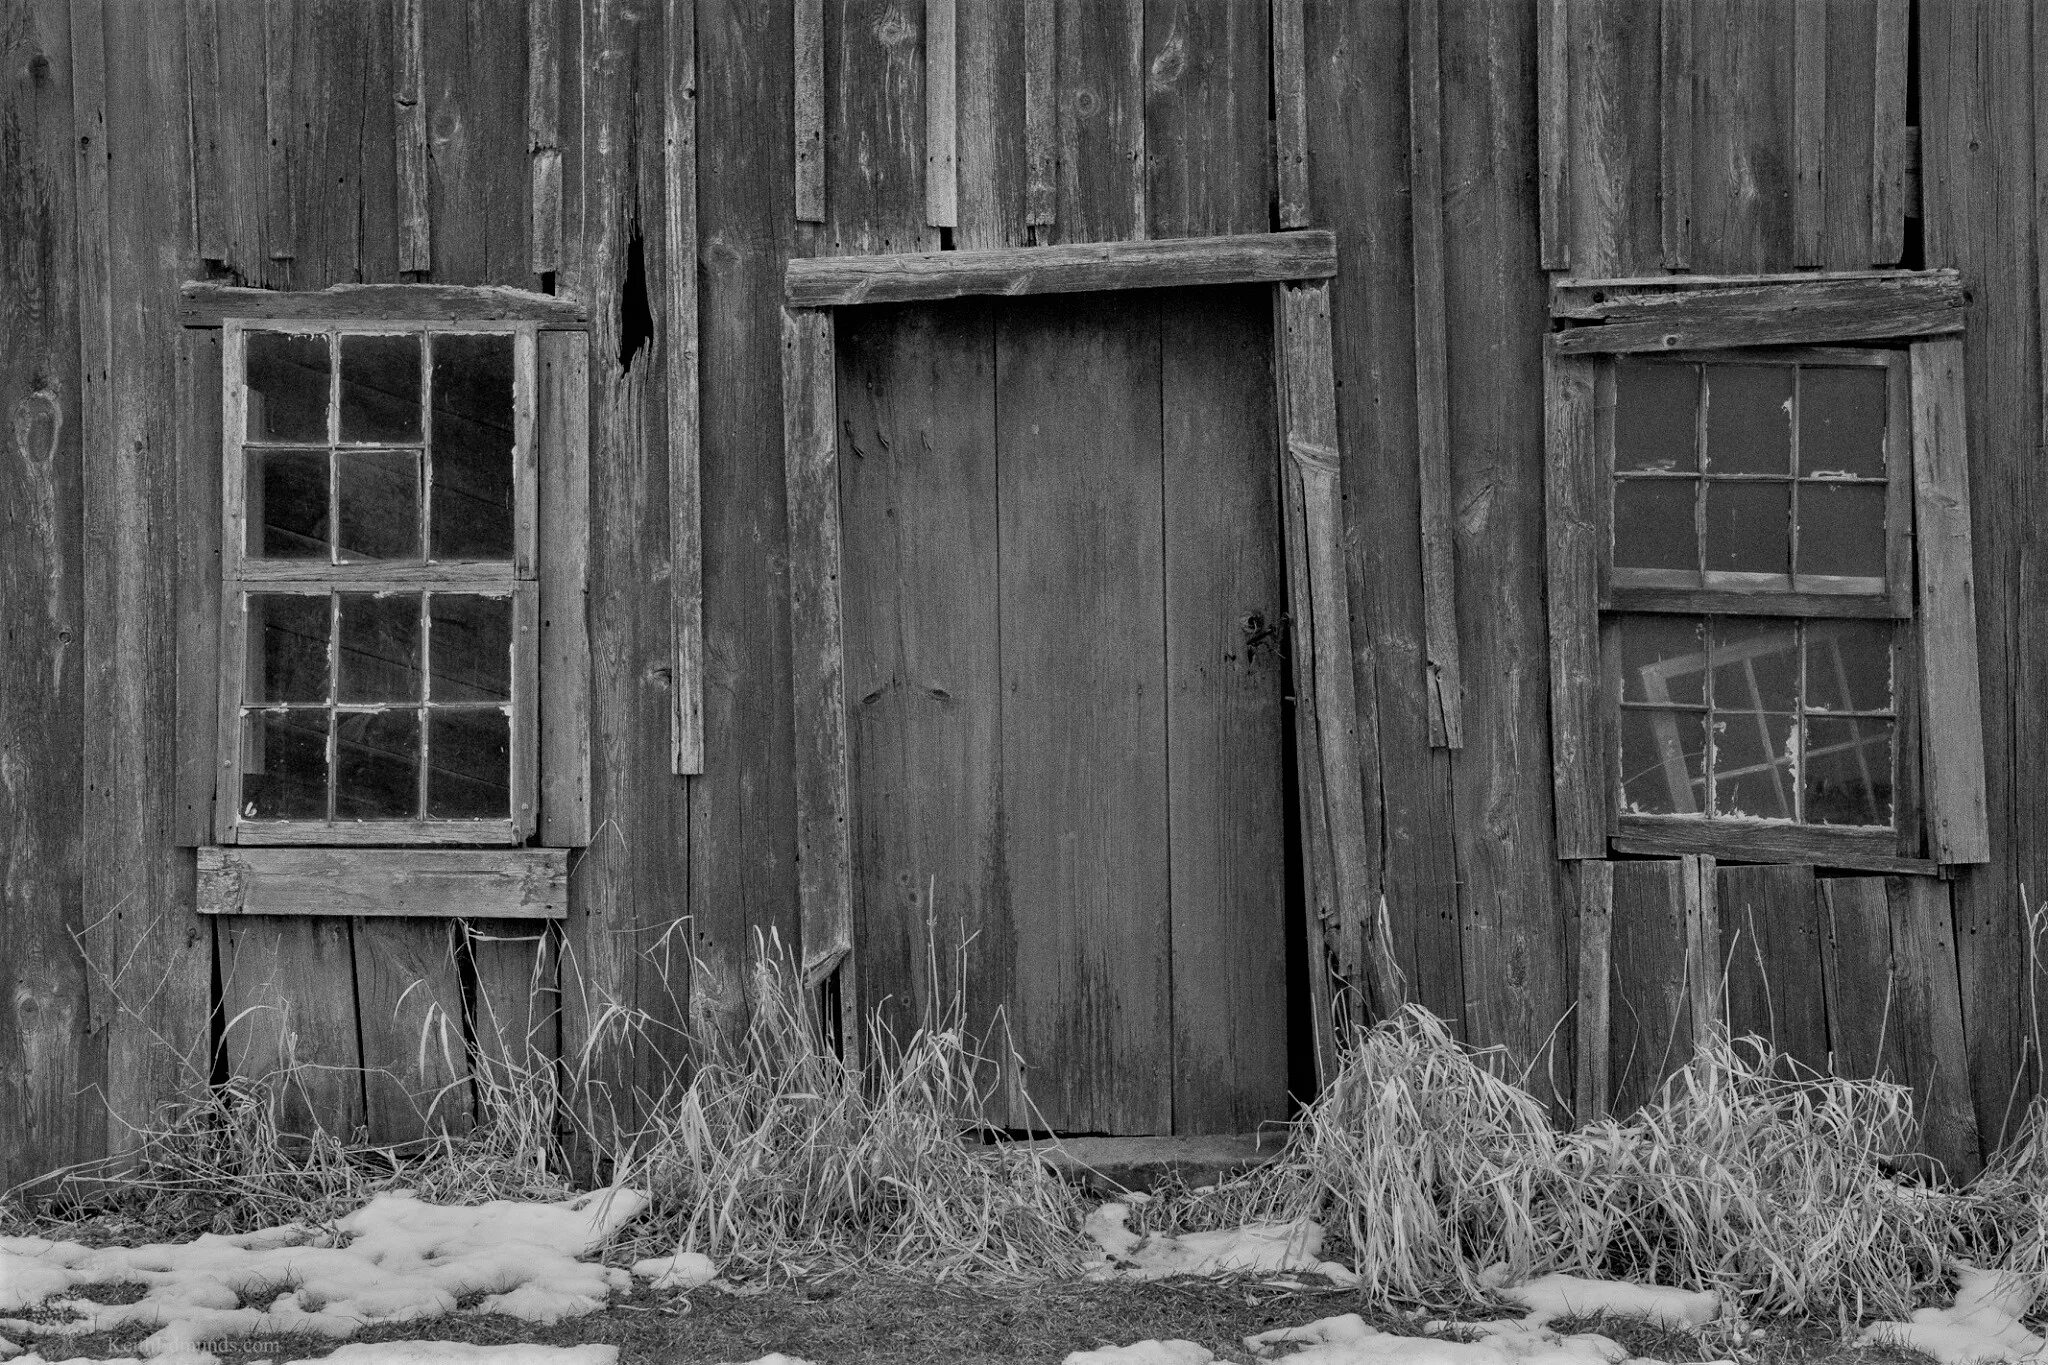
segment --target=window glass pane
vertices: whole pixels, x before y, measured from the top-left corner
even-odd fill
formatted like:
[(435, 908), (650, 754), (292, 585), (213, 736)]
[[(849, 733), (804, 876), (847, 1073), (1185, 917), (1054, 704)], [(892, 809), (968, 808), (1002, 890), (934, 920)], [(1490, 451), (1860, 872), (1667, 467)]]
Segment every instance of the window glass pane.
[(412, 451), (350, 451), (337, 454), (337, 489), (339, 505), (337, 549), (343, 561), (421, 558), (419, 468), (420, 456)]
[(512, 618), (511, 599), (436, 592), (431, 599), (432, 700), (439, 702), (510, 701)]
[(1734, 483), (1709, 481), (1706, 488), (1706, 569), (1714, 571), (1790, 574), (1790, 483)]
[(1650, 362), (1622, 359), (1616, 363), (1615, 465), (1617, 470), (1690, 471), (1696, 468), (1696, 408), (1700, 373), (1696, 365)]
[(510, 718), (500, 709), (431, 710), (428, 783), (428, 815), (433, 818), (504, 818), (510, 815)]
[(1886, 476), (1883, 445), (1886, 420), (1886, 371), (1871, 367), (1799, 367), (1799, 471), (1806, 475), (1831, 474), (1881, 479)]
[(1658, 814), (1698, 814), (1704, 809), (1704, 764), (1707, 718), (1704, 712), (1629, 708), (1622, 711), (1620, 725), (1623, 807), (1631, 813)]
[(1695, 481), (1688, 479), (1618, 479), (1615, 484), (1614, 529), (1616, 567), (1698, 570), (1694, 513)]
[(1884, 523), (1887, 488), (1881, 484), (1851, 484), (1812, 482), (1800, 484), (1798, 571), (1804, 574), (1884, 577), (1886, 548)]
[(1880, 718), (1833, 719), (1809, 717), (1806, 723), (1806, 751), (1804, 767), (1805, 821), (1816, 824), (1890, 826), (1893, 821), (1893, 721)]
[(1706, 366), (1707, 410), (1707, 469), (1713, 473), (1790, 474), (1793, 367), (1778, 365), (1715, 365)]
[(249, 450), (246, 456), (245, 498), (246, 554), (255, 558), (328, 559), (328, 455), (323, 451)]
[(1726, 617), (1714, 619), (1711, 626), (1711, 652), (1714, 665), (1712, 703), (1717, 713), (1740, 712), (1790, 713), (1797, 710), (1799, 671), (1799, 623), (1789, 620)]
[(1810, 711), (1849, 712), (1891, 712), (1893, 704), (1892, 624), (1878, 621), (1808, 622), (1805, 631), (1806, 707)]
[(323, 703), (328, 697), (330, 599), (324, 595), (257, 593), (247, 598), (247, 633), (249, 664), (246, 700), (255, 703)]
[(374, 594), (341, 593), (339, 623), (340, 667), (336, 699), (344, 703), (416, 702), (422, 699), (420, 667), (421, 637), (421, 594), (415, 593)]
[(413, 335), (343, 334), (339, 340), (341, 359), (340, 396), (340, 440), (351, 442), (416, 442), (422, 439), (421, 404), (421, 336)]
[(327, 410), (330, 384), (329, 342), (326, 336), (260, 331), (245, 332), (246, 438), (252, 441), (326, 442), (328, 436)]
[(1796, 813), (1796, 716), (1765, 713), (1727, 713), (1716, 709), (1713, 728), (1714, 814), (1726, 818), (1792, 820)]
[(342, 713), (337, 716), (335, 817), (342, 819), (404, 819), (418, 816), (419, 711), (413, 707), (372, 713)]
[(431, 553), (437, 559), (505, 559), (511, 557), (513, 533), (513, 337), (502, 334), (436, 334), (433, 338)]
[(246, 819), (325, 819), (327, 814), (327, 711), (307, 710), (250, 712), (243, 715), (241, 814)]
[(1623, 697), (1626, 702), (1662, 705), (1701, 706), (1705, 705), (1706, 641), (1702, 617), (1640, 615), (1621, 617), (1618, 621)]

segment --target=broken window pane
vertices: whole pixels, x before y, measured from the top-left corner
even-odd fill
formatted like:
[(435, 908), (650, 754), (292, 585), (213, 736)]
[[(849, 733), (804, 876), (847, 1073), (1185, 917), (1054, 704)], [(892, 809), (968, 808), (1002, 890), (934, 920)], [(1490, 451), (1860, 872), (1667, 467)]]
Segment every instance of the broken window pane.
[(327, 413), (330, 383), (329, 343), (326, 335), (308, 335), (252, 330), (245, 334), (246, 419), (245, 432), (248, 441), (325, 442), (328, 438)]
[(419, 442), (422, 438), (421, 407), (421, 335), (343, 334), (339, 340), (341, 356), (340, 395), (340, 440), (347, 442)]
[(412, 451), (350, 451), (337, 454), (338, 556), (343, 561), (414, 559), (421, 558), (419, 454)]
[(1789, 713), (1725, 709), (1716, 706), (1712, 728), (1713, 809), (1716, 815), (1731, 818), (1792, 820), (1796, 815), (1797, 716)]
[(1801, 366), (1799, 372), (1799, 465), (1802, 476), (1829, 475), (1881, 479), (1885, 477), (1884, 450), (1887, 399), (1885, 370), (1873, 367), (1829, 367)]
[(1884, 485), (1810, 482), (1800, 484), (1798, 570), (1801, 574), (1880, 577), (1885, 575), (1886, 545), (1884, 527), (1886, 492)]
[(1793, 367), (1781, 365), (1715, 365), (1706, 366), (1707, 410), (1707, 471), (1716, 474), (1790, 474)]
[(255, 703), (324, 703), (328, 698), (330, 599), (326, 595), (257, 593), (247, 598), (247, 635), (250, 658), (246, 700)]
[(431, 557), (438, 559), (508, 559), (512, 555), (514, 412), (512, 336), (501, 334), (436, 334), (433, 338)]
[(1808, 718), (1806, 724), (1806, 750), (1803, 764), (1805, 820), (1814, 824), (1889, 826), (1893, 820), (1893, 721), (1887, 718)]
[(1790, 538), (1791, 484), (1778, 482), (1744, 483), (1709, 481), (1705, 490), (1705, 566), (1709, 570), (1786, 575), (1790, 572)]
[(249, 819), (325, 819), (327, 814), (327, 748), (328, 714), (324, 709), (245, 712), (243, 716), (241, 815)]
[(328, 559), (328, 455), (323, 451), (251, 450), (245, 458), (245, 554), (255, 558)]
[(1622, 710), (1620, 726), (1623, 806), (1630, 813), (1657, 814), (1699, 814), (1703, 809), (1707, 714), (1699, 711), (1629, 707)]
[(1617, 568), (1673, 569), (1697, 572), (1698, 566), (1694, 510), (1696, 482), (1689, 479), (1621, 479), (1616, 481), (1614, 515), (1614, 561)]
[(461, 701), (510, 701), (511, 695), (512, 602), (510, 598), (436, 592), (431, 600), (432, 699), (438, 702)]
[(420, 733), (418, 709), (404, 708), (377, 712), (345, 712), (337, 716), (335, 813), (340, 819), (401, 819), (417, 817)]
[(1698, 366), (1622, 359), (1616, 364), (1615, 463), (1617, 471), (1689, 472), (1696, 469), (1696, 408), (1699, 386)]
[(506, 818), (510, 812), (510, 718), (498, 708), (434, 709), (430, 713), (427, 814), (434, 819)]
[(422, 700), (421, 665), (421, 593), (366, 594), (346, 593), (340, 595), (339, 622), (339, 677), (336, 698), (343, 703), (416, 702)]

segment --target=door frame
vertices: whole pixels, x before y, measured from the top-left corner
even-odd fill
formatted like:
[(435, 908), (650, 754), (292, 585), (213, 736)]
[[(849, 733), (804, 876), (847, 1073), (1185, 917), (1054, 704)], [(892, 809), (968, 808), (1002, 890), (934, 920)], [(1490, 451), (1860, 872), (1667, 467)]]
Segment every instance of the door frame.
[(857, 1060), (861, 1043), (853, 951), (849, 760), (843, 675), (842, 556), (833, 309), (867, 304), (1253, 283), (1273, 286), (1275, 391), (1281, 431), (1282, 513), (1295, 699), (1296, 756), (1306, 888), (1304, 933), (1311, 952), (1310, 988), (1319, 1085), (1333, 1069), (1339, 1030), (1335, 1000), (1343, 983), (1363, 991), (1376, 1016), (1392, 1011), (1402, 994), (1373, 899), (1355, 691), (1328, 282), (1338, 272), (1335, 235), (1327, 230), (993, 250), (793, 259), (785, 272), (782, 379), (790, 575), (791, 682), (795, 714), (798, 884), (803, 978), (848, 1061)]

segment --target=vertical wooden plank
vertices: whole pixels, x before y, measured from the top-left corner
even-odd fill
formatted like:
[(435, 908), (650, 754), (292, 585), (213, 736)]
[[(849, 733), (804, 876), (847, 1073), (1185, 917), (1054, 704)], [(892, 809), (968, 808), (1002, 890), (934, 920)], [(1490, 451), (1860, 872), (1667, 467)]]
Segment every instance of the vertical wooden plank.
[(1273, 134), (1268, 128), (1268, 23), (1259, 5), (1218, 6), (1195, 0), (1147, 0), (1144, 27), (1146, 84), (1144, 94), (1148, 235), (1161, 238), (1203, 236), (1268, 231), (1272, 214)]
[(1026, 148), (1025, 221), (1030, 228), (1050, 228), (1056, 220), (1059, 176), (1058, 57), (1059, 28), (1056, 11), (1058, 0), (1021, 0), (1023, 9), (1024, 113)]
[(364, 1124), (363, 1076), (358, 1041), (354, 968), (348, 920), (238, 916), (218, 921), (221, 1016), (224, 1022), (223, 1045), (230, 1076), (267, 1085), (281, 1131), (306, 1137), (321, 1130), (345, 1141), (355, 1140)]
[(1015, 247), (1025, 242), (1026, 116), (1025, 72), (1040, 59), (1024, 51), (1024, 16), (1045, 0), (956, 0), (957, 80), (957, 245), (961, 250)]
[(1614, 900), (1614, 865), (1603, 860), (1589, 860), (1576, 863), (1575, 875), (1579, 954), (1575, 1052), (1574, 1118), (1582, 1125), (1607, 1116), (1613, 1088), (1611, 1056), (1610, 982)]
[(1693, 47), (1693, 0), (1662, 0), (1660, 91), (1662, 264), (1669, 269), (1685, 269), (1691, 265), (1692, 230), (1695, 69)]
[(927, 227), (924, 188), (926, 175), (924, 77), (917, 7), (881, 0), (835, 0), (827, 15), (825, 40), (829, 130), (825, 141), (826, 175), (832, 189), (822, 250), (833, 255), (923, 251), (937, 248), (939, 235)]
[(957, 136), (959, 123), (955, 81), (958, 69), (956, 0), (925, 0), (924, 38), (925, 124), (924, 130), (926, 223), (934, 227), (956, 227), (958, 216)]
[(824, 0), (795, 0), (793, 42), (795, 217), (802, 222), (824, 222), (826, 210), (826, 163), (825, 126), (826, 45)]
[(1281, 561), (1269, 290), (1247, 288), (1160, 295), (1161, 409), (1163, 416), (1166, 775), (1168, 785), (1175, 1132), (1244, 1133), (1286, 1116), (1288, 1072), (1287, 923), (1283, 646), (1276, 628), (1287, 608)]
[(398, 234), (398, 268), (401, 273), (427, 274), (432, 268), (431, 204), (429, 184), (427, 118), (422, 27), (424, 0), (394, 0), (395, 144)]
[(1418, 451), (1423, 556), (1422, 589), (1431, 745), (1454, 749), (1463, 747), (1462, 706), (1463, 683), (1458, 653), (1455, 568), (1452, 535), (1443, 237), (1441, 92), (1439, 72), (1439, 5), (1436, 0), (1410, 0), (1410, 121)]
[(471, 920), (459, 924), (472, 969), (474, 989), (469, 1003), (470, 1035), (476, 1056), (477, 1121), (492, 1117), (487, 1100), (495, 1085), (508, 1097), (534, 1093), (530, 1078), (554, 1066), (559, 1057), (559, 992), (557, 939), (527, 921)]
[(1923, 777), (1932, 856), (1943, 863), (1982, 863), (1991, 859), (1983, 761), (1984, 734), (1978, 674), (1975, 594), (1972, 562), (1967, 435), (1964, 419), (1963, 342), (1959, 337), (1917, 343), (1912, 347), (1915, 540), (1920, 589), (1917, 613), (1923, 681)]
[(1826, 140), (1828, 28), (1828, 0), (1796, 0), (1793, 25), (1792, 226), (1792, 261), (1795, 266), (1812, 267), (1822, 264), (1827, 186), (1824, 181), (1830, 172)]
[(1688, 260), (1693, 270), (1734, 273), (1785, 270), (1794, 260), (1792, 210), (1794, 167), (1788, 154), (1794, 125), (1794, 7), (1779, 0), (1696, 0), (1695, 21), (1703, 31), (1695, 46), (1694, 230)]
[[(1426, 668), (1420, 595), (1414, 589), (1421, 562), (1417, 461), (1352, 459), (1343, 472), (1359, 724), (1373, 740), (1374, 753), (1359, 773), (1367, 809), (1380, 818), (1373, 892), (1384, 893), (1398, 963), (1413, 984), (1414, 997), (1462, 1031), (1468, 1010), (1464, 976), (1449, 752), (1429, 747), (1426, 693), (1415, 684)], [(1412, 219), (1407, 183), (1408, 77), (1404, 5), (1307, 7), (1307, 50), (1320, 55), (1309, 67), (1310, 172), (1315, 205), (1337, 232), (1344, 269), (1330, 282), (1332, 346), (1343, 382), (1336, 394), (1342, 441), (1351, 450), (1414, 450), (1417, 444), (1412, 327), (1379, 324), (1411, 315), (1413, 271), (1405, 243)]]
[(1692, 1058), (1694, 1038), (1686, 959), (1688, 936), (1685, 886), (1687, 868), (1680, 859), (1613, 863), (1613, 888), (1610, 993), (1610, 1052), (1613, 1077), (1613, 1112), (1624, 1116), (1648, 1100), (1668, 1076)]
[(1546, 353), (1546, 465), (1545, 528), (1548, 593), (1552, 770), (1558, 855), (1564, 858), (1600, 858), (1606, 854), (1610, 799), (1606, 778), (1604, 699), (1598, 633), (1598, 578), (1607, 491), (1596, 431), (1597, 363), (1553, 353)]
[(1726, 1024), (1723, 952), (1715, 861), (1711, 856), (1687, 855), (1681, 858), (1681, 890), (1685, 931), (1684, 960), (1688, 1007), (1695, 1046), (1712, 1031), (1720, 1031)]
[(0, 1187), (9, 1187), (103, 1153), (104, 1115), (83, 1097), (104, 1083), (104, 1039), (91, 1034), (87, 962), (80, 952), (82, 863), (81, 482), (81, 311), (80, 230), (70, 5), (43, 0), (9, 8), (0, 22), (0, 174), (0, 286), (0, 523), (7, 527), (0, 572), (0, 757), (0, 941), (8, 945), (0, 970)]
[(463, 1024), (464, 1010), (455, 946), (461, 927), (451, 920), (357, 919), (351, 925), (355, 979), (356, 1022), (361, 1041), (366, 1124), (371, 1143), (408, 1143), (445, 1131), (457, 1135), (470, 1129), (474, 1110)]
[(1311, 195), (1308, 165), (1308, 100), (1305, 55), (1305, 24), (1302, 0), (1272, 0), (1270, 5), (1273, 108), (1274, 159), (1277, 176), (1277, 226), (1284, 230), (1311, 225)]
[(541, 693), (540, 827), (543, 844), (579, 847), (590, 843), (591, 677), (587, 584), (590, 530), (588, 438), (589, 378), (587, 337), (582, 333), (544, 332), (538, 340), (538, 422), (541, 444), (551, 455), (542, 461), (538, 505), (541, 544), (547, 548), (540, 561)]
[(841, 596), (841, 548), (832, 314), (825, 310), (784, 310), (784, 437), (791, 548), (791, 656), (798, 742), (797, 795), (797, 852), (805, 987), (816, 989), (847, 960), (852, 950), (850, 836)]
[[(1823, 202), (1823, 235), (1818, 263), (1826, 270), (1863, 269), (1875, 262), (1872, 232), (1875, 159), (1872, 151), (1877, 5), (1828, 0), (1826, 12), (1824, 74), (1827, 92), (1823, 120), (1821, 195)], [(1902, 69), (1893, 76), (1903, 84)]]
[(1817, 984), (1824, 980), (1821, 909), (1812, 869), (1805, 866), (1721, 866), (1715, 874), (1721, 929), (1718, 953), (1726, 972), (1727, 1023), (1731, 1036), (1759, 1035), (1769, 1038), (1779, 1050), (1819, 1074), (1829, 1069), (1829, 1032), (1825, 991)]
[(510, 130), (522, 128), (527, 110), (527, 16), (524, 7), (462, 0), (427, 0), (423, 7), (424, 97), (429, 114), (428, 192), (432, 225), (432, 269), (435, 282), (455, 284), (501, 284), (532, 287), (531, 239), (533, 171), (532, 156)]
[(538, 276), (559, 271), (562, 252), (563, 202), (562, 155), (559, 107), (561, 80), (558, 0), (528, 0), (527, 17), (528, 38), (526, 115), (531, 183), (529, 195), (531, 209), (529, 232), (530, 272)]
[(222, 522), (222, 336), (219, 329), (181, 329), (177, 353), (178, 436), (173, 475), (176, 489), (177, 637), (176, 789), (172, 817), (171, 841), (186, 847), (211, 843), (215, 824), (213, 806), (217, 775), (218, 696), (220, 675), (220, 529)]
[(229, 258), (226, 237), (226, 208), (221, 161), (221, 60), (218, 19), (218, 0), (185, 0), (185, 37), (190, 86), (188, 96), (194, 184), (194, 215), (198, 254), (201, 260), (225, 263)]
[(668, 267), (666, 307), (663, 312), (668, 366), (667, 411), (672, 622), (675, 651), (671, 767), (679, 775), (702, 774), (706, 762), (703, 715), (703, 573), (701, 504), (696, 145), (695, 0), (669, 0), (665, 23), (667, 65), (663, 85), (664, 228)]
[(1970, 1071), (1964, 1012), (1956, 968), (1956, 952), (1948, 883), (1932, 878), (1890, 878), (1887, 887), (1891, 915), (1894, 973), (1905, 1038), (1909, 1077), (1923, 1122), (1923, 1143), (1928, 1153), (1945, 1165), (1952, 1179), (1965, 1180), (1977, 1173), (1984, 1156), (1976, 1113), (1964, 1079)]
[(1163, 651), (1162, 502), (1159, 408), (1133, 398), (1158, 392), (1160, 369), (1155, 300), (1139, 297), (1106, 300), (1083, 315), (1060, 298), (1015, 302), (996, 319), (998, 481), (1005, 865), (1011, 889), (1022, 1019), (1014, 1021), (1027, 1061), (1032, 1096), (1054, 1130), (1135, 1133), (1171, 1132), (1170, 927), (1165, 705), (1158, 668)]
[(994, 312), (979, 300), (931, 307), (859, 309), (844, 314), (838, 355), (839, 449), (836, 490), (843, 509), (844, 688), (847, 701), (854, 934), (864, 1010), (874, 1011), (899, 1041), (960, 999), (970, 1036), (991, 1038), (993, 1121), (1012, 1127), (1035, 1126), (1018, 1094), (1000, 1023), (1016, 1019), (1014, 937), (1002, 845), (1001, 709), (997, 563)]
[(1571, 245), (1566, 231), (1573, 215), (1568, 201), (1571, 190), (1570, 149), (1570, 82), (1571, 22), (1564, 0), (1537, 0), (1535, 15), (1538, 204), (1540, 244), (1539, 259), (1543, 270), (1564, 270), (1572, 265)]
[(1055, 241), (1076, 242), (1138, 239), (1147, 236), (1147, 156), (1144, 115), (1146, 82), (1144, 0), (1057, 0), (1057, 189)]
[(1658, 273), (1663, 267), (1660, 205), (1662, 150), (1660, 139), (1661, 95), (1658, 81), (1643, 79), (1661, 63), (1660, 8), (1637, 0), (1594, 0), (1571, 7), (1573, 57), (1568, 75), (1571, 128), (1569, 231), (1573, 273), (1583, 277), (1637, 276)]
[(199, 0), (195, 10), (188, 12), (188, 32), (203, 50), (206, 39), (195, 28), (209, 20), (213, 23), (213, 56), (219, 73), (210, 118), (195, 110), (195, 122), (210, 126), (215, 136), (215, 167), (219, 177), (220, 259), (236, 282), (255, 285), (267, 279), (267, 251), (264, 241), (269, 153), (267, 107), (266, 26), (261, 8), (250, 0)]
[(1816, 881), (1822, 918), (1822, 966), (1829, 1046), (1833, 1073), (1843, 1077), (1884, 1079), (1909, 1084), (1904, 1041), (1904, 1019), (1897, 1001), (1889, 904), (1885, 877), (1823, 877)]
[(1870, 202), (1870, 262), (1878, 266), (1898, 264), (1904, 253), (1904, 227), (1907, 210), (1906, 182), (1909, 27), (1911, 23), (1910, 0), (1873, 0), (1875, 23), (1871, 147), (1873, 169)]

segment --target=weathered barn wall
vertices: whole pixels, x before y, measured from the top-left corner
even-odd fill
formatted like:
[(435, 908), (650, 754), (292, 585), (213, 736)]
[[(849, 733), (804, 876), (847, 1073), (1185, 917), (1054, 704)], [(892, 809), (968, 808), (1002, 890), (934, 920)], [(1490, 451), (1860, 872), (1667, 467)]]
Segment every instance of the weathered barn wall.
[[(2032, 1079), (2020, 890), (2048, 888), (2048, 839), (2028, 777), (2048, 755), (2048, 713), (2027, 701), (2047, 660), (2021, 605), (2041, 597), (2037, 465), (2043, 448), (2034, 103), (2048, 72), (2048, 29), (2024, 0), (1922, 0), (1909, 91), (1903, 0), (1788, 6), (1764, 0), (1374, 0), (1305, 6), (1306, 213), (1288, 179), (1289, 0), (958, 0), (954, 13), (957, 225), (930, 225), (925, 5), (912, 0), (394, 0), (393, 4), (8, 0), (0, 177), (4, 557), (0, 557), (0, 857), (9, 1007), (0, 1013), (0, 1180), (130, 1143), (127, 1125), (207, 1060), (211, 976), (266, 997), (192, 910), (192, 853), (173, 844), (179, 392), (178, 283), (208, 277), (282, 289), (398, 279), (552, 288), (590, 301), (594, 841), (573, 867), (562, 1046), (573, 1053), (610, 1002), (641, 1008), (662, 1028), (739, 1013), (756, 934), (796, 938), (795, 810), (780, 386), (782, 267), (791, 256), (1330, 227), (1341, 239), (1333, 311), (1366, 800), (1394, 945), (1414, 996), (1471, 1037), (1540, 1060), (1577, 990), (1571, 884), (1551, 837), (1542, 510), (1545, 264), (1582, 276), (1955, 264), (1971, 287), (1970, 430), (1995, 861), (1936, 885), (1948, 895), (1976, 1122), (1990, 1141)], [(699, 359), (705, 772), (672, 777), (671, 397), (692, 344)], [(287, 923), (240, 928), (251, 973), (313, 984), (321, 955), (453, 972), (441, 928)], [(817, 6), (823, 212), (798, 221), (801, 6)], [(656, 1044), (625, 1052), (602, 1099), (626, 1110), (676, 1054)], [(1845, 961), (1820, 919), (1772, 942), (1789, 968)], [(1847, 881), (1811, 902), (1781, 888), (1729, 886), (1728, 898), (1869, 908), (1885, 898)], [(1879, 129), (1918, 125), (1925, 216), (1904, 215), (1904, 145)], [(353, 1006), (303, 983), (293, 1005), (309, 1029), (340, 1028)], [(1876, 960), (1950, 923), (1921, 895)], [(560, 215), (534, 187), (560, 147)], [(690, 337), (672, 303), (694, 281), (699, 325)], [(99, 1085), (114, 1118), (67, 1097)]]

